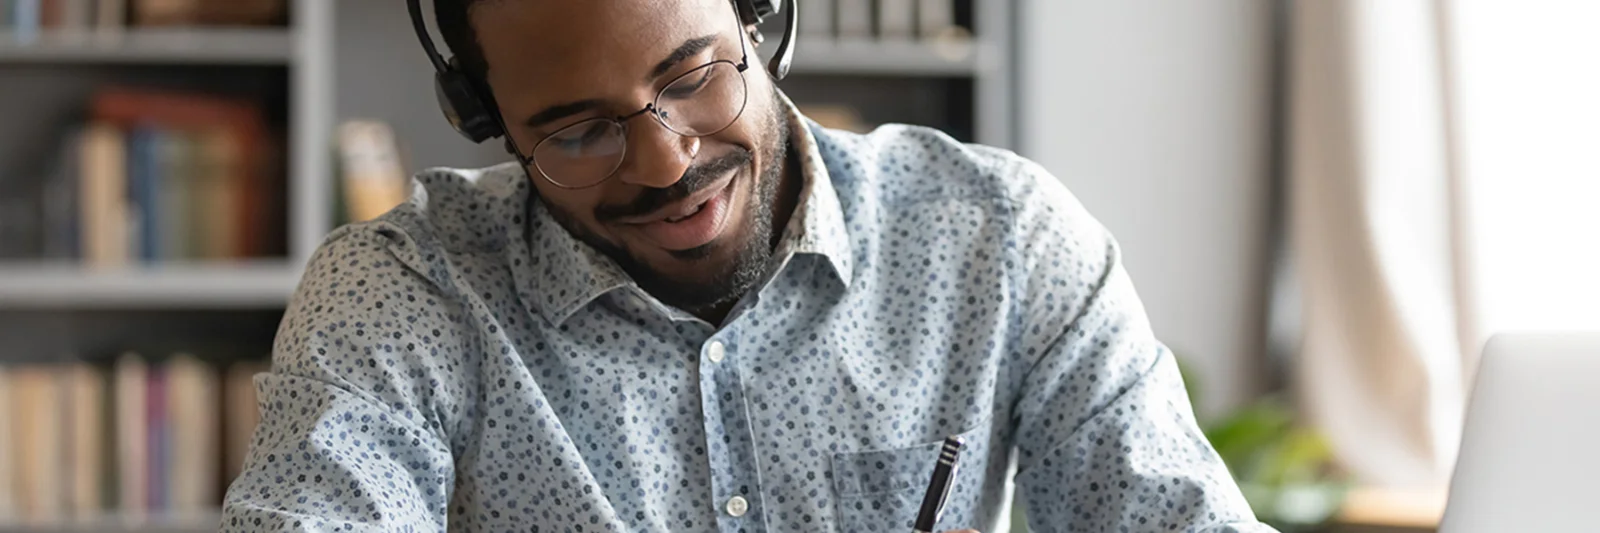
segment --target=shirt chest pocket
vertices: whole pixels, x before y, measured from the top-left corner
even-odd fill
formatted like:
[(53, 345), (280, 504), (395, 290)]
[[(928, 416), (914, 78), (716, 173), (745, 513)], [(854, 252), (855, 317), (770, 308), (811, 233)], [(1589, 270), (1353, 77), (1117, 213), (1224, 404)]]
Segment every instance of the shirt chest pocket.
[[(911, 530), (931, 478), (943, 439), (907, 447), (833, 454), (834, 483), (840, 531), (848, 533), (869, 533), (907, 531)], [(988, 465), (990, 428), (985, 424), (959, 435), (964, 443), (955, 480), (937, 529), (941, 531), (972, 527)]]

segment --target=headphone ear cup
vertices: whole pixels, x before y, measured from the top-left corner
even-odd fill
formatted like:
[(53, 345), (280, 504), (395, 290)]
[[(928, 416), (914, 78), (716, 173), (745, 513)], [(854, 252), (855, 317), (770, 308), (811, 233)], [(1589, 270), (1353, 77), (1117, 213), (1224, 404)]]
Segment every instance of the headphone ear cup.
[(437, 73), (435, 87), (438, 103), (448, 122), (462, 135), (475, 143), (480, 143), (488, 139), (504, 135), (503, 130), (493, 115), (494, 111), (480, 98), (472, 82), (460, 71), (452, 69)]
[(780, 11), (776, 0), (733, 0), (737, 10), (744, 25), (752, 25), (761, 23), (766, 18), (775, 15)]

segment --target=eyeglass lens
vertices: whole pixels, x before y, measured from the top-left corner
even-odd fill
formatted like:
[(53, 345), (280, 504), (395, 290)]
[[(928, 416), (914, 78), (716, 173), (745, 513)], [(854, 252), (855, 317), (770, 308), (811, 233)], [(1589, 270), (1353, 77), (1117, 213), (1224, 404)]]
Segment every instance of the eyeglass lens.
[[(695, 137), (717, 133), (729, 126), (741, 115), (746, 103), (746, 85), (742, 74), (732, 62), (717, 61), (699, 67), (676, 78), (659, 92), (653, 105), (655, 118), (664, 126), (679, 135)], [(536, 146), (533, 155), (534, 164), (545, 177), (557, 185), (576, 188), (592, 185), (608, 178), (622, 163), (626, 150), (626, 129), (623, 123), (611, 118), (596, 118), (570, 125), (548, 136)]]

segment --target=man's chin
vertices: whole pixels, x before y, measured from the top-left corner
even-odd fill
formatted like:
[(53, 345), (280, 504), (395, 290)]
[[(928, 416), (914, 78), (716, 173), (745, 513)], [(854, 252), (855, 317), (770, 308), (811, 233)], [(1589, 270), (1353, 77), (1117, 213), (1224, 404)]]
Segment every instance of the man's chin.
[[(648, 272), (632, 274), (635, 280), (646, 291), (669, 305), (692, 312), (714, 307), (738, 296), (732, 292), (740, 289), (735, 281), (736, 274), (733, 262), (726, 259), (714, 259), (713, 251), (707, 251), (705, 257), (698, 259), (682, 259), (670, 261), (670, 266), (656, 265), (647, 266)], [(689, 253), (709, 249), (709, 245), (673, 254)]]
[(733, 267), (734, 259), (731, 255), (732, 247), (728, 246), (723, 237), (701, 246), (683, 250), (674, 250), (654, 249), (648, 258), (635, 256), (637, 266), (645, 270), (644, 276), (660, 283), (684, 286), (705, 286), (713, 284), (720, 278), (727, 276)]

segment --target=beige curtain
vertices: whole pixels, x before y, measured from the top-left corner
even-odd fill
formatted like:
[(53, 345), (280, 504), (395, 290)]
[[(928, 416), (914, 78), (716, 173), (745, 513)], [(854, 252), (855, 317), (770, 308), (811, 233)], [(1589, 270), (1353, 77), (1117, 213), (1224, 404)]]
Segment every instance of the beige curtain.
[(1308, 419), (1327, 434), (1340, 460), (1362, 483), (1393, 488), (1431, 488), (1447, 481), (1453, 462), (1464, 406), (1464, 372), (1476, 350), (1470, 297), (1458, 187), (1453, 163), (1447, 40), (1441, 24), (1443, 4), (1428, 0), (1303, 0), (1291, 4), (1288, 88), (1290, 237), (1302, 298), (1302, 340), (1292, 377)]

